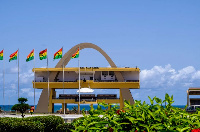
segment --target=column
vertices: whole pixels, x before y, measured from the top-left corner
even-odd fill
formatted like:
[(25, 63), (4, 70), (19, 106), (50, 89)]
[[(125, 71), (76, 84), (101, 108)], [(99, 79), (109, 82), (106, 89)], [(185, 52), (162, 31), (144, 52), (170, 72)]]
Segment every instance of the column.
[[(56, 93), (55, 89), (52, 89), (52, 99), (56, 99)], [(52, 113), (54, 113), (54, 103), (52, 103)]]
[(62, 103), (62, 112), (64, 115), (64, 103)]
[(54, 113), (54, 103), (52, 103), (52, 113)]
[(120, 109), (123, 109), (124, 105), (122, 94), (122, 92), (120, 88)]
[(189, 100), (190, 102), (189, 97), (189, 91), (187, 89), (187, 106), (191, 105), (190, 104), (190, 103)]
[(92, 107), (89, 109), (93, 109), (93, 104), (89, 105)]
[(78, 109), (77, 113), (79, 113), (80, 109), (79, 104), (78, 105)]
[(108, 110), (112, 109), (111, 108), (110, 103), (108, 103)]
[(65, 113), (67, 110), (67, 102), (65, 105)]
[(51, 88), (50, 88), (49, 101), (49, 113), (50, 113), (54, 112), (51, 110), (53, 109), (52, 102), (53, 93), (53, 89)]

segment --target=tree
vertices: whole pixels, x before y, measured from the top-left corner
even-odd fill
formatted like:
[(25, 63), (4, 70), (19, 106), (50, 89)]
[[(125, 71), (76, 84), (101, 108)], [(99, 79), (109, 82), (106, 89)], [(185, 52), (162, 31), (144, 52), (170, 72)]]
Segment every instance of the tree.
[(30, 106), (24, 102), (27, 102), (29, 100), (26, 98), (19, 98), (18, 101), (19, 103), (14, 105), (11, 109), (16, 111), (16, 110), (21, 112), (19, 113), (22, 113), (21, 117), (22, 116), (23, 119), (25, 115), (24, 114), (26, 110), (30, 109)]

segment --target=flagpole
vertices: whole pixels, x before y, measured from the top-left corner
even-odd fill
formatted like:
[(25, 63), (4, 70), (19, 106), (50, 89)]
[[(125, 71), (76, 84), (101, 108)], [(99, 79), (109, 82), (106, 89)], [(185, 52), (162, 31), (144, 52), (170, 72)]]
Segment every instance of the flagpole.
[(18, 49), (18, 100), (19, 98), (19, 47)]
[[(50, 112), (49, 109), (49, 75), (48, 62), (48, 53), (47, 56), (47, 64), (48, 76), (48, 114)], [(48, 49), (47, 50), (48, 52)]]
[[(5, 60), (4, 59), (6, 58), (3, 58), (3, 108), (5, 114)], [(4, 53), (4, 48), (3, 51)]]
[(35, 82), (36, 78), (35, 73), (35, 48), (34, 51), (34, 111), (35, 109)]
[[(63, 96), (64, 94), (64, 58), (62, 58), (63, 60)], [(66, 108), (65, 101), (65, 97), (64, 100), (64, 117), (65, 115), (65, 106)], [(63, 46), (62, 48), (62, 56), (63, 54)]]
[(79, 48), (79, 57), (78, 61), (79, 73), (79, 115), (80, 113), (80, 45)]

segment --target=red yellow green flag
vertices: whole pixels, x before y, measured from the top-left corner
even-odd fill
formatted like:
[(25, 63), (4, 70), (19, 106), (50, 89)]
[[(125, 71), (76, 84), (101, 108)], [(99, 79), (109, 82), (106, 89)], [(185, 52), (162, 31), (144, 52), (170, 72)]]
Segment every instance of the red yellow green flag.
[(54, 59), (53, 57), (54, 61), (55, 59), (59, 59), (62, 58), (62, 47), (61, 49), (57, 51), (54, 55)]
[(29, 54), (27, 57), (26, 62), (30, 61), (34, 59), (34, 48)]
[(11, 54), (10, 57), (9, 62), (13, 60), (17, 60), (18, 49), (17, 51)]
[(0, 53), (0, 60), (3, 60), (3, 51), (4, 51), (3, 49)]
[(47, 49), (40, 51), (39, 56), (41, 61), (42, 60), (47, 58)]
[(77, 51), (76, 52), (76, 53), (73, 54), (71, 58), (73, 59), (74, 58), (78, 58), (79, 56), (79, 47)]

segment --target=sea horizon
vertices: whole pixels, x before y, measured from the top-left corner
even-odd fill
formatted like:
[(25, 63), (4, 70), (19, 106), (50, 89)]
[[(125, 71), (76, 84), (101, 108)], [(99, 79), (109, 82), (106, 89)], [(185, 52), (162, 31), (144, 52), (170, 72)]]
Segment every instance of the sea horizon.
[[(5, 111), (11, 111), (11, 109), (13, 105), (0, 105), (1, 109)], [(88, 104), (81, 104), (80, 107), (81, 110), (85, 108), (85, 110), (89, 111), (90, 109), (90, 105)], [(78, 105), (74, 104), (67, 104), (67, 108), (70, 110), (74, 109), (72, 108), (74, 107), (78, 108)], [(62, 107), (62, 105), (54, 105), (54, 113), (56, 113), (56, 111), (60, 110)], [(186, 105), (171, 105), (174, 107), (181, 108), (185, 108)], [(93, 108), (96, 109), (97, 109), (98, 104), (93, 104)], [(108, 109), (102, 106), (102, 109), (104, 110)], [(35, 105), (31, 105), (29, 106), (33, 106)], [(37, 104), (36, 107), (37, 109)]]

